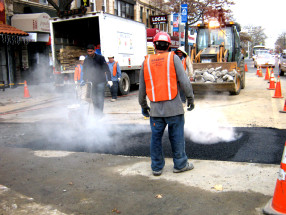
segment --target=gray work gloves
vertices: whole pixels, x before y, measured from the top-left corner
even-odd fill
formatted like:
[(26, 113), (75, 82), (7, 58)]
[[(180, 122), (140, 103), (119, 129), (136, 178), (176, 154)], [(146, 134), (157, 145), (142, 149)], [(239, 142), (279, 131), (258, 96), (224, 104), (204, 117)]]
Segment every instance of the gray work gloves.
[(148, 105), (146, 108), (142, 108), (142, 115), (146, 117), (150, 117), (149, 111), (150, 113), (150, 108)]
[(194, 103), (194, 99), (192, 98), (187, 98), (187, 108), (188, 106), (187, 111), (192, 111), (193, 110), (195, 106)]

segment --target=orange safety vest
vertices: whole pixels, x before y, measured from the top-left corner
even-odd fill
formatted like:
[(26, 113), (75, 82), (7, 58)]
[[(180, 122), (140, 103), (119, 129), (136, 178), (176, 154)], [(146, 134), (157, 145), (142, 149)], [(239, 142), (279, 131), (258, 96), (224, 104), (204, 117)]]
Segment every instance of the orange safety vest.
[(186, 59), (185, 57), (182, 61), (182, 62), (184, 69), (185, 71), (187, 67), (186, 63)]
[(79, 81), (80, 80), (81, 70), (80, 64), (78, 64), (75, 69), (74, 76), (74, 81)]
[[(116, 76), (117, 72), (117, 63), (118, 63), (116, 60), (113, 66), (113, 76)], [(110, 62), (106, 63), (109, 64), (109, 63)]]
[(167, 52), (162, 54), (146, 55), (144, 63), (144, 78), (146, 86), (146, 92), (148, 97), (150, 101), (155, 102), (163, 101), (172, 100), (176, 97), (178, 92), (177, 83), (177, 79), (176, 72), (174, 64), (174, 52)]

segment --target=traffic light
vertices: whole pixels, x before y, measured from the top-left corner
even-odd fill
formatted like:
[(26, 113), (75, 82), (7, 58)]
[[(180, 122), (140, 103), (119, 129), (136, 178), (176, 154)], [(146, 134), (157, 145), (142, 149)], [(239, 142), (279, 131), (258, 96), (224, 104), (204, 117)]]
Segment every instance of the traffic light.
[(81, 0), (81, 6), (85, 7), (89, 7), (90, 5), (90, 0)]

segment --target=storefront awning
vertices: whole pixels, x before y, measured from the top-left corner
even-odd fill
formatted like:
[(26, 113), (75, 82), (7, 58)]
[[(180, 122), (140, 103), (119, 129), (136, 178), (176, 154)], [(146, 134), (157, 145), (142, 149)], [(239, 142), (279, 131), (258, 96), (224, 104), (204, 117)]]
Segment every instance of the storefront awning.
[(21, 30), (9, 25), (5, 24), (0, 24), (0, 34), (9, 35), (25, 36), (28, 36), (29, 34)]
[(11, 20), (12, 26), (13, 26), (27, 32), (33, 32), (46, 33), (50, 33), (50, 27), (49, 22), (50, 16), (46, 13), (34, 13), (30, 14), (14, 14)]

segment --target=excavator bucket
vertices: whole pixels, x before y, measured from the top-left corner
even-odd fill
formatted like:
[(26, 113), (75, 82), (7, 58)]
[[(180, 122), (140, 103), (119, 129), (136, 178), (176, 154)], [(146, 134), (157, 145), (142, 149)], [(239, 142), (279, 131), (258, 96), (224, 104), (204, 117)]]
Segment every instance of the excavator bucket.
[(207, 92), (216, 91), (220, 91), (220, 92), (224, 91), (228, 91), (233, 95), (238, 95), (240, 91), (241, 87), (241, 72), (239, 68), (237, 67), (237, 63), (235, 62), (225, 62), (221, 63), (194, 63), (193, 66), (194, 71), (197, 70), (201, 70), (213, 68), (221, 67), (222, 70), (226, 69), (230, 71), (234, 69), (238, 72), (234, 78), (234, 81), (230, 82), (217, 83), (217, 82), (208, 83), (204, 82), (205, 83), (192, 82), (192, 85), (194, 92), (199, 91)]

